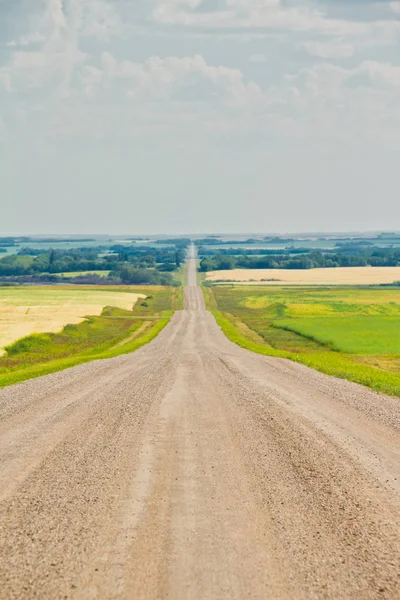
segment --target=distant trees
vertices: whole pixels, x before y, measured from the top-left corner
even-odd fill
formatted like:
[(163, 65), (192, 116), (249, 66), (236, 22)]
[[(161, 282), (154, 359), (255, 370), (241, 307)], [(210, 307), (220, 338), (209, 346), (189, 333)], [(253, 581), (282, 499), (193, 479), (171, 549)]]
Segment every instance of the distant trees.
[[(204, 251), (205, 256), (201, 257), (200, 271), (229, 270), (237, 268), (250, 269), (305, 269), (322, 268), (373, 266), (400, 266), (400, 249), (386, 248), (380, 248), (365, 246), (360, 247), (355, 245), (351, 247), (340, 248), (340, 252), (329, 250), (294, 250), (276, 251), (252, 250), (245, 254), (243, 250), (234, 249), (217, 251), (208, 249)], [(199, 255), (204, 254), (200, 248)]]
[(124, 265), (118, 273), (120, 279), (122, 283), (134, 285), (174, 285), (175, 281), (170, 273), (161, 272), (149, 269), (137, 269), (129, 265)]
[[(93, 272), (100, 271), (110, 271), (110, 276), (101, 279), (101, 283), (118, 283), (168, 285), (175, 285), (172, 273), (182, 264), (186, 256), (186, 249), (181, 240), (178, 246), (152, 247), (145, 245), (116, 245), (110, 249), (101, 247), (38, 250), (34, 248), (26, 247), (21, 249), (18, 254), (8, 255), (0, 259), (0, 278), (24, 278), (22, 282), (41, 281), (52, 281), (53, 276), (62, 273), (68, 281), (76, 283), (98, 283), (99, 276)], [(75, 272), (81, 274), (72, 278), (67, 275)]]

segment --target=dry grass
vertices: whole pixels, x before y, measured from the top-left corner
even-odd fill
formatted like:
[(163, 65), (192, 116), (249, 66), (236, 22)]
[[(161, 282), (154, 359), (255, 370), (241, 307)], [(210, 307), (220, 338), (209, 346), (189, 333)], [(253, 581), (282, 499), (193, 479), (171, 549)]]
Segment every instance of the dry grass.
[(58, 332), (67, 324), (77, 324), (83, 321), (86, 316), (99, 316), (106, 305), (128, 310), (132, 309), (138, 298), (146, 297), (141, 294), (98, 289), (72, 289), (57, 287), (36, 288), (32, 287), (22, 288), (0, 288), (0, 355), (2, 352), (2, 348), (21, 338), (33, 333)]
[(258, 285), (306, 285), (361, 285), (384, 284), (392, 283), (396, 281), (400, 281), (400, 267), (340, 267), (338, 268), (324, 268), (304, 270), (291, 269), (244, 269), (224, 270), (209, 272), (206, 279), (209, 281), (221, 281), (244, 282), (251, 285), (253, 281)]

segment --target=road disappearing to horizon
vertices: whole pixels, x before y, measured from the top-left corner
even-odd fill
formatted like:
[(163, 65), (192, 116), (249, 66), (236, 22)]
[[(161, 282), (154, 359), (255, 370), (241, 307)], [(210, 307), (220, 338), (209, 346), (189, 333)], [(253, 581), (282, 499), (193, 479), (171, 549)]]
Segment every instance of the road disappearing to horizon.
[(25, 599), (133, 600), (352, 599), (400, 599), (400, 401), (351, 383), (329, 377), (293, 362), (253, 354), (229, 342), (205, 308), (202, 291), (196, 284), (196, 262), (193, 248), (190, 253), (184, 310), (176, 313), (168, 326), (151, 343), (132, 354), (81, 366), (0, 390), (0, 599)]

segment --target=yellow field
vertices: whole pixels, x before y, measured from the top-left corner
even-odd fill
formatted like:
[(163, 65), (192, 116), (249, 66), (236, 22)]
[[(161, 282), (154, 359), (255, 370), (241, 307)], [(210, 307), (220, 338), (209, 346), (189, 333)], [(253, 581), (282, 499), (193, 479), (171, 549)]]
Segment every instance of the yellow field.
[(240, 269), (213, 271), (207, 274), (206, 280), (211, 281), (233, 281), (239, 283), (244, 282), (251, 285), (253, 281), (258, 285), (262, 284), (271, 285), (365, 285), (391, 283), (396, 281), (400, 281), (400, 267), (340, 267), (336, 268), (321, 268), (305, 270), (289, 269)]
[(86, 316), (100, 315), (105, 306), (111, 306), (131, 310), (138, 299), (146, 296), (136, 293), (90, 289), (65, 288), (61, 287), (25, 287), (23, 288), (0, 288), (0, 355), (5, 346), (32, 333), (59, 332), (66, 324), (76, 324), (82, 322)]

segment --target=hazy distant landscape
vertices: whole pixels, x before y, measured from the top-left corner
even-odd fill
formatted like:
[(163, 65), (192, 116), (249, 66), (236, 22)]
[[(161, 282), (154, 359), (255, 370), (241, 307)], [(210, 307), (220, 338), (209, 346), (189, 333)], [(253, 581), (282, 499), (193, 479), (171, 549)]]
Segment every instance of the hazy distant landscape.
[(400, 234), (380, 232), (373, 234), (264, 235), (202, 236), (126, 236), (122, 237), (90, 236), (2, 238), (5, 251), (0, 261), (0, 347), (4, 355), (0, 359), (0, 385), (67, 367), (70, 361), (77, 363), (96, 358), (112, 350), (116, 354), (127, 351), (135, 339), (134, 347), (156, 335), (169, 320), (174, 310), (183, 308), (182, 286), (187, 284), (187, 259), (189, 248), (196, 248), (198, 279), (202, 281), (206, 301), (218, 314), (224, 330), (232, 339), (263, 353), (282, 356), (314, 367), (326, 373), (350, 379), (389, 393), (400, 395)]
[[(2, 237), (0, 241), (0, 283), (59, 283), (61, 278), (63, 282), (111, 284), (150, 284), (175, 285), (180, 282), (173, 277), (184, 261), (186, 250), (191, 240), (195, 243), (200, 261), (199, 269), (212, 280), (221, 279), (240, 280), (281, 279), (267, 270), (286, 269), (294, 272), (304, 270), (349, 267), (390, 267), (391, 270), (376, 271), (376, 282), (374, 272), (370, 269), (364, 281), (362, 277), (357, 283), (392, 283), (400, 278), (397, 268), (400, 264), (400, 234), (383, 232), (374, 234), (332, 234), (277, 236), (180, 236), (171, 238), (167, 236), (136, 237), (132, 236), (117, 237), (93, 236), (89, 238), (48, 236), (44, 238), (32, 237)], [(240, 273), (226, 277), (223, 271), (241, 269)], [(332, 279), (329, 283), (335, 283), (334, 276), (331, 272), (327, 277)], [(318, 283), (318, 279), (310, 277), (309, 283)], [(345, 272), (344, 278), (337, 283), (346, 283)], [(254, 273), (244, 273), (253, 269)], [(292, 276), (292, 281), (296, 282), (296, 277)]]

